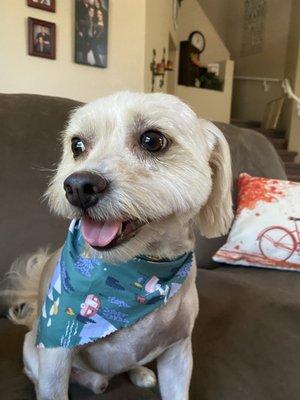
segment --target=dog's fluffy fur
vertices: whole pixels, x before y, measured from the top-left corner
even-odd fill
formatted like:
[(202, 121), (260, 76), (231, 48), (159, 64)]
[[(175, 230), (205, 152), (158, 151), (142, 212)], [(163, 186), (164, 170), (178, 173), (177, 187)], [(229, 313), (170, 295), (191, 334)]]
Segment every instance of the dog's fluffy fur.
[[(56, 213), (65, 218), (81, 218), (82, 212), (67, 201), (63, 188), (63, 182), (72, 173), (82, 171), (101, 173), (110, 183), (109, 191), (97, 204), (87, 211), (93, 220), (136, 219), (145, 223), (135, 236), (127, 242), (109, 250), (97, 251), (97, 256), (109, 263), (127, 260), (139, 254), (147, 254), (160, 258), (177, 256), (192, 249), (194, 244), (193, 227), (194, 221), (205, 237), (215, 237), (226, 233), (232, 220), (231, 187), (231, 169), (228, 145), (221, 132), (211, 123), (199, 119), (193, 111), (176, 97), (164, 94), (148, 94), (123, 92), (86, 104), (74, 111), (64, 134), (64, 149), (62, 159), (47, 192), (51, 208)], [(195, 285), (196, 268), (194, 264), (190, 275), (180, 291), (163, 307), (132, 326), (80, 349), (36, 349), (35, 344), (36, 322), (59, 251), (51, 255), (40, 253), (12, 268), (12, 304), (10, 315), (15, 322), (25, 324), (31, 329), (25, 337), (24, 350), (25, 371), (35, 384), (39, 400), (67, 400), (69, 376), (97, 393), (105, 391), (110, 376), (128, 370), (132, 381), (139, 386), (148, 387), (156, 383), (155, 374), (141, 365), (157, 358), (159, 385), (163, 400), (187, 400), (192, 367), (191, 334), (198, 309), (198, 303)], [(139, 138), (142, 133), (152, 129), (158, 130), (168, 137), (171, 144), (167, 150), (154, 156), (140, 147)], [(83, 138), (87, 151), (74, 161), (70, 144), (73, 136)]]

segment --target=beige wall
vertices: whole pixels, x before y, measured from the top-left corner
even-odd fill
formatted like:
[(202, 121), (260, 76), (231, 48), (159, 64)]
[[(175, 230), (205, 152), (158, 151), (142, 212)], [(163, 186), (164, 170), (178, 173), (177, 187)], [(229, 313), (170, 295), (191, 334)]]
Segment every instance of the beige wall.
[(213, 26), (218, 33), (223, 42), (226, 44), (228, 25), (228, 16), (230, 11), (229, 4), (230, 0), (197, 0), (205, 13), (211, 22)]
[[(86, 101), (123, 89), (144, 90), (144, 57), (146, 0), (110, 0), (108, 51), (108, 68), (104, 69), (74, 64), (74, 0), (57, 0), (56, 14), (28, 7), (25, 0), (1, 1), (0, 45), (1, 50), (0, 65), (0, 92), (20, 92), (45, 94), (73, 98), (79, 100)], [(44, 59), (27, 55), (27, 16), (29, 16), (57, 23), (57, 60)]]
[(220, 38), (216, 30), (200, 6), (197, 0), (184, 0), (180, 9), (179, 16), (179, 20), (178, 37), (179, 41), (187, 40), (190, 33), (195, 30), (200, 30), (204, 35), (206, 39), (206, 46), (205, 50), (201, 56), (201, 61), (204, 65), (209, 62), (220, 61), (230, 58), (230, 53)]
[[(156, 49), (157, 54), (156, 58), (156, 62), (160, 62), (163, 54), (163, 48), (165, 48), (167, 53), (166, 58), (168, 58), (169, 40), (169, 34), (172, 37), (174, 42), (177, 43), (177, 33), (174, 28), (173, 19), (173, 0), (146, 0), (146, 23), (145, 46), (145, 91), (150, 93), (152, 84), (151, 79), (152, 75), (150, 69), (150, 64), (152, 60), (153, 49)], [(167, 74), (166, 76), (166, 82), (163, 89), (159, 89), (159, 77), (155, 78), (155, 91), (165, 90), (167, 86)]]
[(264, 44), (263, 51), (259, 53), (242, 57), (240, 54), (242, 42), (243, 23), (244, 13), (244, 1), (238, 0), (230, 0), (230, 6), (228, 14), (228, 27), (226, 43), (236, 64), (235, 75), (266, 76), (272, 78), (283, 78), (284, 74), (288, 35), (289, 29), (289, 24), (291, 5), (291, 0), (267, 0), (266, 5), (266, 14), (264, 40)]
[[(175, 89), (175, 94), (190, 105), (199, 116), (212, 120), (225, 122), (229, 122), (230, 117), (232, 86), (233, 70), (233, 62), (229, 61), (230, 55), (228, 50), (222, 41), (208, 18), (202, 9), (197, 0), (183, 0), (179, 15), (179, 20), (178, 37), (179, 41), (187, 40), (190, 33), (194, 30), (200, 30), (204, 35), (206, 39), (206, 46), (205, 50), (201, 56), (201, 62), (205, 65), (210, 62), (219, 62), (227, 60), (225, 71), (225, 84), (224, 91), (221, 92), (210, 90), (188, 87), (176, 84)], [(176, 77), (178, 72), (176, 71)]]
[[(51, 13), (28, 7), (25, 0), (10, 0), (2, 3), (0, 31), (0, 47), (4, 56), (0, 60), (0, 92), (8, 93), (13, 92), (34, 93), (66, 97), (86, 101), (121, 90), (151, 91), (151, 75), (149, 66), (152, 59), (152, 48), (157, 49), (157, 62), (161, 59), (163, 47), (168, 51), (170, 40), (174, 43), (172, 56), (178, 59), (178, 40), (186, 40), (191, 30), (201, 30), (207, 39), (207, 46), (202, 58), (203, 63), (228, 59), (230, 54), (196, 0), (183, 0), (178, 22), (179, 28), (175, 30), (173, 20), (173, 0), (110, 0), (108, 50), (108, 68), (104, 69), (81, 65), (74, 63), (74, 0), (57, 0), (57, 13)], [(176, 94), (193, 107), (203, 117), (229, 122), (231, 91), (231, 80), (228, 79), (225, 92), (219, 93), (212, 91), (181, 87), (177, 85), (177, 69), (169, 74), (169, 86), (167, 78), (163, 90)], [(27, 16), (29, 16), (57, 23), (57, 60), (44, 59), (27, 55)], [(232, 65), (225, 71), (232, 74)], [(156, 78), (156, 90), (158, 90), (159, 78)]]
[[(235, 61), (235, 75), (277, 78), (284, 78), (287, 50), (287, 45), (289, 30), (289, 23), (291, 12), (291, 4), (293, 0), (267, 0), (266, 5), (267, 9), (266, 13), (264, 47), (263, 51), (259, 53), (245, 57), (241, 55), (244, 10), (245, 0), (198, 0), (215, 28), (220, 35), (231, 54), (232, 59)], [(267, 103), (273, 99), (282, 96), (281, 83), (269, 83), (269, 91), (264, 91), (262, 83), (251, 81), (247, 81), (235, 80), (233, 90), (232, 117), (244, 120), (261, 120)], [(286, 126), (284, 118), (281, 122), (282, 127)], [(299, 4), (300, 0), (294, 0)]]
[[(228, 27), (226, 43), (235, 62), (235, 75), (249, 76), (254, 77), (265, 77), (282, 79), (284, 77), (291, 5), (291, 0), (267, 0), (267, 7), (265, 24), (264, 47), (262, 52), (248, 56), (241, 57), (241, 53), (244, 7), (244, 1), (238, 0), (229, 0), (228, 20), (227, 21)], [(232, 117), (245, 120), (255, 120), (260, 121), (267, 103), (273, 99), (282, 95), (280, 83), (270, 83), (269, 91), (265, 92), (262, 83), (258, 83), (253, 81), (235, 81), (233, 92)]]
[[(289, 104), (289, 111), (290, 109), (289, 116), (290, 116), (289, 121), (289, 146), (288, 144), (289, 150), (298, 151), (297, 162), (300, 162), (300, 116), (298, 113), (296, 102), (292, 100), (288, 100)], [(293, 88), (294, 93), (300, 98), (300, 39), (298, 45), (298, 51), (296, 75), (295, 76)]]
[[(290, 27), (288, 41), (288, 47), (285, 74), (289, 79), (293, 90), (300, 99), (300, 0), (292, 0), (292, 5)], [(286, 102), (286, 106), (284, 112), (284, 117), (286, 121), (286, 125), (289, 130), (289, 149), (292, 150), (298, 151), (297, 161), (300, 162), (300, 117), (298, 114), (295, 101), (288, 99)]]
[[(214, 61), (229, 60), (229, 53), (219, 36), (200, 6), (197, 0), (184, 0), (179, 11), (178, 24), (178, 28), (174, 30), (173, 17), (173, 0), (146, 0), (146, 32), (145, 55), (145, 91), (151, 91), (151, 73), (149, 67), (152, 57), (152, 51), (154, 47), (157, 51), (157, 62), (161, 61), (163, 46), (167, 51), (167, 59), (170, 41), (174, 44), (173, 51), (177, 51), (177, 65), (179, 56), (179, 42), (187, 39), (190, 33), (194, 30), (201, 30), (205, 36), (207, 41), (207, 46), (201, 59), (204, 64)], [(226, 75), (224, 92), (219, 92), (202, 89), (193, 88), (177, 85), (178, 64), (173, 72), (169, 72), (166, 76), (166, 81), (163, 88), (159, 89), (158, 85), (160, 77), (157, 77), (155, 83), (155, 91), (163, 90), (176, 95), (191, 106), (199, 116), (214, 120), (229, 122), (230, 116), (232, 83), (233, 67), (233, 62), (227, 62), (225, 71)]]
[(232, 94), (232, 84), (234, 63), (230, 60), (227, 60), (225, 66), (225, 76), (224, 83), (225, 81), (224, 91), (217, 91), (198, 88), (194, 88), (178, 85), (176, 89), (176, 94), (183, 100), (192, 107), (195, 112), (201, 117), (214, 121), (230, 123), (231, 96)]
[(281, 87), (281, 83), (270, 83), (268, 91), (264, 91), (263, 82), (251, 81), (247, 80), (243, 81), (239, 80), (234, 80), (233, 89), (232, 112), (232, 117), (244, 121), (262, 121), (264, 111), (268, 102), (282, 96), (283, 94)]

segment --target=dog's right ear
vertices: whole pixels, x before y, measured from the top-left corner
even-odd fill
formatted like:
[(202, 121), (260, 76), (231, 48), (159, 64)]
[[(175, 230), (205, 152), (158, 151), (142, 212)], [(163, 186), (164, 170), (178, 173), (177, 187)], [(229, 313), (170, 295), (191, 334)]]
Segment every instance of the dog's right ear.
[(201, 131), (205, 135), (208, 145), (210, 153), (209, 163), (211, 168), (212, 180), (212, 189), (207, 202), (201, 209), (197, 217), (197, 224), (200, 230), (201, 234), (208, 238), (218, 237), (227, 233), (230, 227), (233, 218), (231, 189), (232, 183), (232, 175), (230, 151), (227, 141), (221, 131), (212, 123), (201, 118), (199, 121)]

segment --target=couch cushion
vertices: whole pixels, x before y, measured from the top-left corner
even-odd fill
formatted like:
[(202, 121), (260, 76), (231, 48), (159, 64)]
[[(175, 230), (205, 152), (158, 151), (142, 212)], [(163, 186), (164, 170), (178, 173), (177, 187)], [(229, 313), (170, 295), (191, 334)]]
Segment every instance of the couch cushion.
[[(0, 318), (0, 389), (0, 399), (15, 400), (36, 400), (35, 391), (33, 385), (22, 371), (23, 367), (22, 358), (22, 348), (24, 336), (26, 331), (23, 327), (14, 325), (5, 318)], [(157, 389), (147, 390), (139, 388), (132, 384), (126, 374), (122, 374), (113, 378), (104, 396), (95, 395), (89, 390), (74, 384), (70, 384), (70, 400), (95, 400), (101, 398), (108, 400), (158, 400)]]
[(300, 362), (299, 348), (300, 344), (300, 273), (226, 266), (210, 270), (198, 270), (198, 288), (200, 304), (200, 312), (194, 332), (194, 363), (193, 384), (191, 388), (191, 399), (204, 400), (298, 400), (300, 395), (300, 382), (299, 378)]
[[(299, 378), (300, 362), (299, 350), (300, 344), (299, 328), (300, 324), (300, 274), (288, 272), (230, 267), (220, 267), (213, 270), (198, 269), (197, 283), (200, 303), (200, 309), (193, 335), (194, 368), (190, 393), (190, 400), (299, 400), (300, 382)], [(21, 346), (25, 330), (21, 327), (15, 326), (5, 319), (0, 319), (0, 388), (1, 398), (12, 400), (30, 400), (35, 398), (32, 385), (22, 373)], [(88, 391), (75, 385), (71, 385), (72, 400), (90, 400), (98, 398), (110, 400), (158, 400), (159, 396), (152, 391), (138, 388), (131, 384), (126, 375), (113, 378), (106, 394), (98, 397), (93, 395)]]
[(59, 98), (35, 95), (15, 94), (0, 94), (0, 116), (1, 160), (0, 177), (1, 187), (0, 240), (0, 276), (8, 269), (11, 263), (17, 256), (36, 251), (39, 247), (51, 244), (54, 248), (61, 243), (65, 235), (64, 222), (50, 215), (46, 202), (42, 202), (42, 195), (46, 188), (51, 171), (59, 159), (61, 150), (58, 140), (59, 134), (63, 129), (71, 109), (79, 105), (79, 103), (71, 100)]

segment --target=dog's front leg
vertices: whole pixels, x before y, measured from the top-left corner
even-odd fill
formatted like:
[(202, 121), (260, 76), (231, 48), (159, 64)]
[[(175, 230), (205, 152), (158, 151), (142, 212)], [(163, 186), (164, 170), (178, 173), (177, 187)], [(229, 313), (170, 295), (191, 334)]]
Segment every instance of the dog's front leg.
[(189, 396), (189, 389), (192, 370), (193, 362), (192, 355), (191, 338), (188, 338), (175, 344), (158, 357), (157, 365), (159, 384), (162, 400), (188, 400)]
[(68, 400), (68, 392), (69, 380), (73, 355), (73, 350), (64, 348), (52, 348), (54, 349), (39, 348), (39, 366), (37, 396), (38, 400)]

